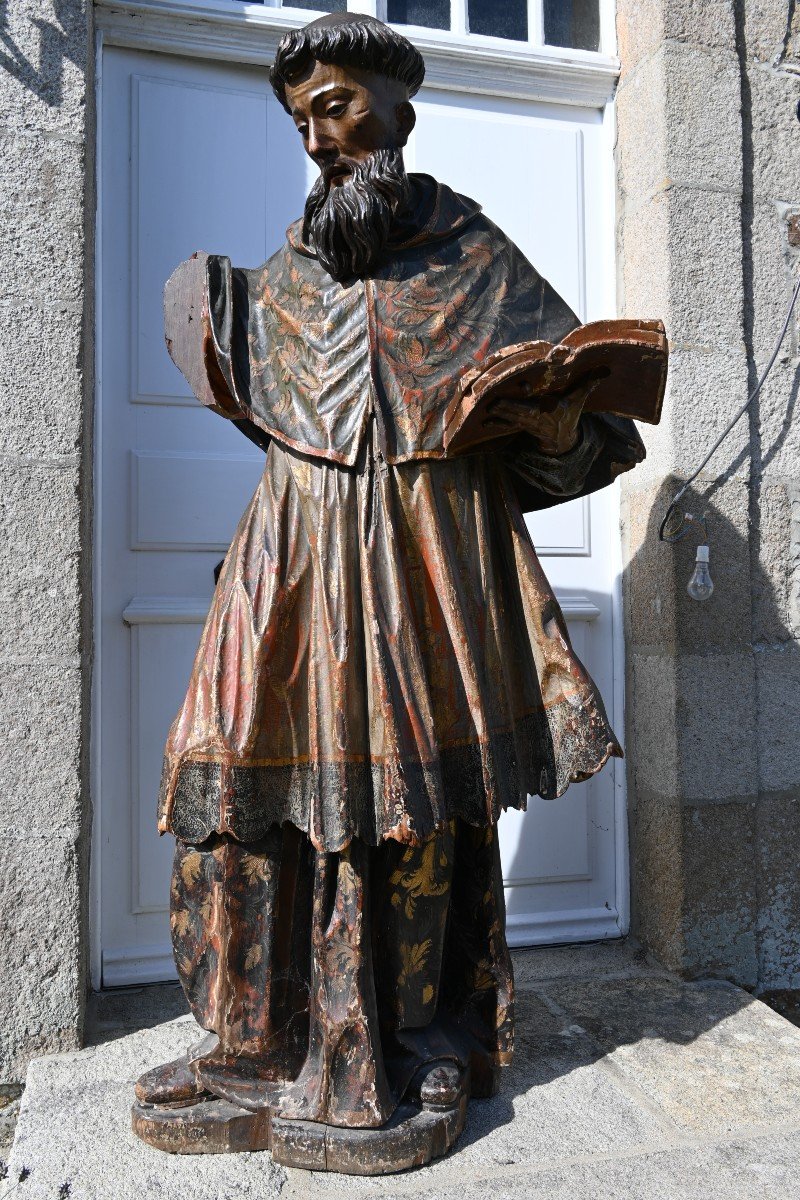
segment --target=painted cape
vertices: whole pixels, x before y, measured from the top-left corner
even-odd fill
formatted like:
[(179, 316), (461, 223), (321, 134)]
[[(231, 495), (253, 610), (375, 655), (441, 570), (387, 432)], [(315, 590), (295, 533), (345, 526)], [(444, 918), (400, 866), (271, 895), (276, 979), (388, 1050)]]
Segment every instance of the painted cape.
[(388, 838), (415, 845), (456, 816), (477, 827), (492, 825), (505, 807), (524, 808), (528, 793), (551, 798), (598, 770), (610, 755), (621, 753), (594, 685), (572, 652), (563, 618), (531, 544), (522, 512), (595, 490), (643, 458), (643, 447), (630, 421), (585, 416), (577, 447), (557, 459), (544, 457), (523, 433), (508, 448), (447, 459), (442, 450), (443, 416), (461, 375), (503, 345), (537, 337), (556, 342), (578, 323), (575, 315), (476, 204), (425, 177), (415, 176), (418, 202), (372, 277), (342, 285), (329, 278), (302, 240), (299, 223), (289, 229), (288, 242), (261, 269), (239, 271), (221, 256), (209, 259), (206, 300), (213, 338), (206, 361), (218, 412), (267, 435), (263, 478), (235, 533), (202, 636), (186, 700), (168, 735), (158, 827), (195, 844), (217, 832), (250, 843), (287, 820), (306, 833), (317, 850), (339, 851), (355, 837), (373, 846)]

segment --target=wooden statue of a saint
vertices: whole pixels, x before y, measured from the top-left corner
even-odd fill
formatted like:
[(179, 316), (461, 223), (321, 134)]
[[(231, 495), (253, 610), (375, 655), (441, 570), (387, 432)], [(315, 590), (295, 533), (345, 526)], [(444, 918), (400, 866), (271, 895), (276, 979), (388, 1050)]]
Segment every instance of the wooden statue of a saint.
[(466, 454), (446, 453), (445, 414), (463, 379), (495, 353), (518, 342), (559, 342), (580, 324), (572, 311), (476, 203), (424, 174), (406, 174), (402, 152), (416, 119), (410, 100), (423, 82), (424, 60), (404, 36), (367, 15), (335, 14), (284, 35), (270, 81), (320, 174), (286, 242), (264, 266), (242, 270), (220, 255), (197, 254), (174, 274), (166, 294), (168, 344), (200, 400), (239, 425), (266, 450), (263, 477), (239, 525), (222, 568), (183, 705), (168, 735), (158, 825), (176, 838), (170, 918), (176, 963), (192, 1012), (208, 1035), (183, 1058), (147, 1072), (137, 1083), (134, 1130), (152, 1145), (180, 1152), (271, 1148), (277, 1162), (367, 1174), (398, 1170), (445, 1153), (462, 1129), (468, 1098), (492, 1095), (512, 1054), (514, 1001), (497, 836), (497, 818), (532, 794), (553, 799), (621, 753), (597, 690), (573, 653), (563, 617), (535, 554), (522, 513), (599, 489), (644, 458), (642, 443), (630, 419), (585, 411), (592, 382), (574, 383), (546, 405), (532, 403), (524, 387), (495, 399), (493, 436)]

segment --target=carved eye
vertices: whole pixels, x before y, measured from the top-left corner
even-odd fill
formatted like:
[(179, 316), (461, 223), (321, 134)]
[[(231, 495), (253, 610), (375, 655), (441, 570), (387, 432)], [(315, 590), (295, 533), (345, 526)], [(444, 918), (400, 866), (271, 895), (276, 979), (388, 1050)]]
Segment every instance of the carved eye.
[(347, 106), (345, 102), (336, 102), (328, 107), (326, 110), (326, 116), (335, 118), (341, 116), (345, 111)]

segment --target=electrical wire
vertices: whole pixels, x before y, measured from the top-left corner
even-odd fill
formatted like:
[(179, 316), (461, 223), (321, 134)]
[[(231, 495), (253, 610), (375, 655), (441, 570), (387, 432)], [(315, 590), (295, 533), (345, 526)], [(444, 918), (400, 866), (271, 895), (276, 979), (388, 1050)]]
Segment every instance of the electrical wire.
[(769, 361), (760, 378), (742, 406), (717, 439), (698, 467), (678, 491), (669, 505), (659, 528), (659, 540), (671, 543), (681, 540), (689, 532), (689, 519), (684, 516), (680, 529), (669, 535), (665, 533), (666, 526), (672, 513), (688, 489), (697, 478), (760, 392), (776, 360), (789, 327), (794, 308), (800, 293), (800, 279), (797, 280), (782, 328)]

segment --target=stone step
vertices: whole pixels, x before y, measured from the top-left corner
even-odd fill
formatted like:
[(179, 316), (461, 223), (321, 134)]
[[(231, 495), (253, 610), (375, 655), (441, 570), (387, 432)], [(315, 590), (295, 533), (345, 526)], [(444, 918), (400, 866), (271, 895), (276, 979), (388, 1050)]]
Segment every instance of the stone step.
[(141, 1144), (129, 1130), (133, 1083), (146, 1068), (177, 1056), (199, 1035), (177, 989), (159, 988), (105, 994), (94, 1001), (93, 1044), (80, 1052), (44, 1057), (31, 1063), (6, 1181), (0, 1187), (0, 1200), (232, 1200), (308, 1197), (415, 1196), (445, 1200), (487, 1200), (631, 1198), (789, 1200), (800, 1195), (800, 1030), (742, 990), (720, 981), (682, 982), (659, 968), (628, 942), (519, 952), (514, 956), (518, 990), (517, 1045), (514, 1065), (504, 1074), (502, 1092), (492, 1100), (471, 1102), (465, 1134), (450, 1156), (422, 1170), (375, 1180), (310, 1173), (276, 1166), (268, 1153), (195, 1157), (166, 1155)]

